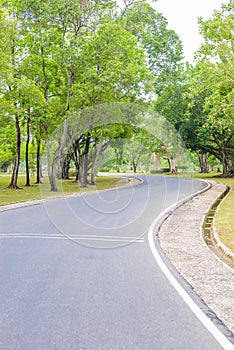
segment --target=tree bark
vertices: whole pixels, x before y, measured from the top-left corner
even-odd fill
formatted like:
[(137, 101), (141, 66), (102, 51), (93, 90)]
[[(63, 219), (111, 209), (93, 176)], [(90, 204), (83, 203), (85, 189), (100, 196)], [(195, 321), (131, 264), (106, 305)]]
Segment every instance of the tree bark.
[(161, 160), (160, 156), (157, 156), (156, 154), (155, 160), (156, 170), (159, 171), (160, 169), (161, 164)]
[(80, 169), (79, 165), (78, 156), (77, 142), (75, 142), (75, 144), (73, 146), (73, 159), (76, 170), (76, 177), (75, 181), (78, 182), (79, 178), (79, 173)]
[(81, 161), (79, 165), (80, 174), (79, 177), (80, 186), (82, 187), (86, 187), (88, 183), (88, 157), (90, 144), (91, 138), (90, 140), (90, 135), (88, 134), (85, 141), (85, 147), (83, 153), (81, 157)]
[(208, 173), (209, 171), (207, 163), (207, 155), (203, 153), (202, 154), (198, 154), (199, 163), (200, 167), (200, 173)]
[(221, 175), (225, 176), (225, 177), (230, 175), (231, 173), (230, 169), (229, 162), (228, 158), (224, 150), (223, 149), (221, 150), (222, 158), (223, 174)]
[(177, 170), (176, 167), (175, 162), (172, 157), (168, 154), (167, 157), (170, 170), (170, 174), (174, 174), (175, 175), (177, 174)]
[(233, 177), (234, 177), (234, 158), (232, 158), (231, 166), (230, 171), (230, 176)]
[(11, 181), (8, 187), (10, 189), (19, 189), (19, 187), (17, 185), (19, 168), (20, 160), (20, 156), (21, 138), (21, 134), (19, 120), (18, 116), (15, 116), (16, 137), (16, 151), (13, 169), (11, 180)]
[(222, 176), (227, 177), (231, 177), (234, 175), (234, 171), (233, 166), (234, 166), (233, 153), (233, 148), (228, 148), (229, 143), (233, 140), (233, 133), (232, 133), (227, 137), (225, 141), (222, 142), (222, 139), (220, 142), (220, 140), (214, 132), (213, 135), (214, 140), (218, 147), (220, 157), (219, 157), (222, 162), (223, 171)]
[(231, 156), (223, 147), (220, 152), (222, 157), (222, 163), (223, 171), (222, 176), (227, 177), (233, 177), (234, 175), (234, 160), (233, 156), (231, 159)]
[(79, 172), (79, 179), (80, 187), (84, 188), (85, 187), (87, 186), (87, 179), (85, 175), (85, 167), (84, 160), (80, 163)]
[(69, 171), (71, 158), (71, 154), (67, 154), (64, 158), (62, 164), (62, 179), (67, 179), (68, 181), (69, 177)]
[(50, 149), (50, 143), (48, 139), (46, 141), (47, 159), (47, 174), (50, 179), (51, 166), (51, 162)]
[[(51, 169), (49, 173), (49, 178), (52, 192), (56, 192), (57, 191), (56, 178), (56, 169), (59, 161), (65, 157), (66, 155), (64, 148), (65, 148), (67, 140), (68, 134), (68, 124), (66, 120), (65, 120), (63, 124), (63, 131), (61, 139), (61, 141), (58, 146), (54, 154)], [(47, 151), (49, 151), (49, 140), (48, 142)], [(50, 157), (50, 155), (48, 152), (48, 156)], [(50, 169), (49, 163), (48, 161), (48, 165)]]
[(95, 182), (96, 172), (96, 168), (98, 159), (102, 151), (102, 147), (103, 147), (102, 143), (99, 143), (95, 154), (94, 160), (92, 165), (91, 174), (91, 185), (95, 185), (96, 181)]
[(40, 150), (41, 142), (40, 137), (38, 140), (37, 138), (37, 143), (36, 160), (36, 184), (40, 184), (41, 182), (41, 167), (40, 154)]
[(63, 159), (59, 159), (57, 163), (57, 174), (56, 178), (59, 180), (63, 179), (62, 178), (62, 171), (63, 163)]
[(25, 186), (29, 187), (30, 186), (30, 182), (29, 165), (29, 150), (30, 134), (30, 117), (28, 117), (27, 122), (27, 133), (26, 144), (25, 157), (26, 173), (26, 181)]
[(56, 164), (53, 164), (51, 169), (49, 178), (50, 182), (50, 191), (53, 192), (57, 192), (56, 177)]

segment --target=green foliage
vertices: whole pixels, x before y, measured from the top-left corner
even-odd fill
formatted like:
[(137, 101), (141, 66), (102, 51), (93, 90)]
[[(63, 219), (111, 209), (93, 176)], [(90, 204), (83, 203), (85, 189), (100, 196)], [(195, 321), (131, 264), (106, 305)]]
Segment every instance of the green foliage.
[[(61, 140), (70, 135), (65, 135), (65, 124), (75, 115), (80, 124), (75, 141), (75, 150), (69, 150), (69, 161), (73, 160), (79, 169), (78, 159), (86, 159), (86, 172), (91, 169), (94, 174), (96, 159), (111, 145), (115, 150), (117, 163), (123, 161), (125, 148), (135, 164), (141, 159), (147, 164), (147, 154), (141, 149), (147, 149), (150, 153), (176, 161), (183, 165), (185, 161), (177, 156), (182, 146), (181, 140), (175, 136), (175, 131), (179, 131), (187, 147), (194, 152), (210, 154), (222, 161), (226, 170), (230, 171), (233, 154), (234, 97), (233, 80), (233, 32), (234, 28), (233, 1), (215, 13), (209, 21), (200, 20), (200, 29), (205, 41), (198, 53), (196, 67), (185, 67), (181, 64), (182, 54), (182, 45), (180, 39), (175, 32), (167, 28), (167, 20), (153, 9), (146, 1), (125, 1), (125, 8), (120, 10), (116, 1), (32, 0), (0, 0), (0, 116), (1, 120), (0, 163), (12, 162), (17, 143), (13, 129), (18, 121), (19, 125), (18, 131), (21, 141), (21, 160), (24, 156), (26, 137), (29, 136), (29, 148), (31, 167), (35, 167), (35, 157), (36, 151), (32, 143), (47, 145), (55, 130), (63, 126), (52, 141), (49, 164), (55, 168), (59, 157), (62, 153)], [(149, 118), (134, 109), (109, 108), (107, 118), (105, 107), (96, 110), (92, 107), (119, 102), (129, 103), (136, 102), (146, 107), (148, 98), (154, 98), (152, 110), (158, 112)], [(138, 126), (148, 122), (147, 130), (152, 129), (155, 134), (151, 135)], [(114, 123), (100, 121), (109, 119)], [(69, 133), (73, 130), (70, 124)]]
[(116, 101), (129, 102), (133, 102), (142, 90), (144, 82), (148, 75), (144, 53), (141, 49), (138, 48), (137, 41), (135, 37), (125, 30), (118, 24), (112, 22), (108, 22), (98, 28), (97, 32), (88, 36), (85, 42), (80, 43), (81, 53), (77, 59), (79, 63), (79, 69), (72, 90), (73, 95), (72, 100), (73, 105), (77, 108), (90, 105)]
[(234, 17), (233, 13), (234, 7), (233, 0), (228, 5), (224, 5), (220, 11), (215, 12), (212, 18), (207, 21), (203, 21), (200, 18), (200, 30), (205, 40), (199, 51), (197, 53), (197, 59), (198, 69), (194, 78), (195, 83), (199, 81), (199, 82), (194, 89), (195, 94), (203, 91), (207, 91), (204, 108), (208, 112), (208, 116), (213, 125), (215, 125), (219, 130), (233, 127), (234, 123), (234, 104), (233, 106), (234, 90), (233, 74), (234, 72), (234, 58), (233, 53), (234, 39), (233, 35), (234, 27)]
[(145, 1), (140, 1), (135, 3), (125, 11), (122, 20), (124, 27), (135, 35), (143, 47), (147, 56), (149, 69), (151, 73), (155, 91), (157, 95), (161, 94), (164, 89), (166, 84), (172, 79), (176, 73), (178, 68), (178, 64), (182, 59), (182, 43), (178, 36), (174, 31), (167, 28), (167, 19), (158, 13)]
[(233, 52), (234, 40), (233, 36), (234, 24), (234, 17), (233, 13), (234, 7), (233, 1), (230, 1), (228, 5), (223, 5), (221, 10), (215, 12), (212, 18), (207, 21), (200, 20), (200, 30), (205, 40), (197, 54), (197, 64), (194, 70), (191, 82), (190, 92), (193, 99), (192, 108), (197, 106), (199, 100), (201, 115), (205, 116), (199, 122), (199, 133), (201, 137), (206, 140), (205, 148), (222, 161), (225, 174), (234, 174), (233, 162), (234, 152), (234, 106), (233, 102), (234, 94), (234, 83), (233, 79), (234, 67), (234, 59)]

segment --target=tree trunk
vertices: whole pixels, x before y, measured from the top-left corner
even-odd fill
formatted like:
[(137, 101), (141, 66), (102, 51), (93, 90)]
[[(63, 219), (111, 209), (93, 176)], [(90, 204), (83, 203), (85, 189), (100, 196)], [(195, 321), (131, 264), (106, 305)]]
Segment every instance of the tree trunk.
[(77, 143), (79, 141), (77, 141), (75, 142), (74, 142), (73, 146), (72, 159), (73, 159), (76, 170), (76, 177), (75, 182), (78, 182), (79, 180), (79, 169), (78, 154), (78, 150)]
[(26, 144), (25, 157), (26, 173), (26, 181), (25, 186), (29, 187), (30, 186), (30, 182), (29, 165), (29, 150), (30, 134), (30, 117), (28, 117), (27, 122), (27, 135)]
[(52, 192), (56, 192), (57, 191), (56, 180), (56, 162), (54, 158), (53, 162), (51, 167), (51, 163), (50, 146), (49, 140), (46, 140), (47, 156), (47, 172), (50, 183), (50, 189)]
[(50, 182), (50, 188), (51, 186), (50, 191), (53, 192), (57, 192), (56, 177), (56, 165), (54, 162), (53, 165), (52, 165), (49, 178)]
[(234, 158), (232, 158), (230, 172), (230, 176), (233, 177), (234, 177)]
[(79, 166), (79, 178), (80, 186), (83, 187), (87, 187), (88, 181), (88, 153), (86, 154), (84, 154), (83, 159), (80, 163)]
[(221, 162), (218, 158), (217, 161), (218, 163), (217, 168), (217, 172), (221, 172), (220, 166), (221, 164)]
[(160, 170), (161, 162), (160, 156), (156, 156), (155, 159), (156, 170), (159, 171)]
[(49, 172), (50, 167), (49, 162), (50, 158), (50, 154), (49, 141), (46, 143), (48, 143), (47, 147), (48, 165), (48, 173), (52, 192), (56, 192), (57, 191), (56, 178), (56, 170), (58, 165), (61, 160), (62, 159), (66, 156), (65, 149), (64, 149), (66, 145), (68, 134), (68, 124), (66, 120), (65, 120), (63, 124), (63, 133), (61, 139), (57, 148), (55, 152), (54, 153), (53, 160), (52, 164), (51, 169)]
[(51, 163), (50, 165), (51, 162), (50, 149), (50, 144), (48, 138), (46, 141), (47, 157), (47, 172), (49, 179), (50, 177), (51, 167)]
[(213, 172), (214, 170), (214, 166), (215, 165), (211, 164), (209, 166), (209, 172)]
[(80, 187), (84, 188), (85, 187), (87, 186), (87, 179), (85, 173), (85, 166), (84, 162), (85, 164), (84, 160), (80, 163), (79, 172), (79, 179)]
[(16, 152), (15, 157), (13, 170), (12, 174), (11, 181), (8, 187), (10, 189), (19, 189), (19, 187), (17, 185), (19, 168), (20, 160), (20, 155), (21, 137), (19, 120), (18, 116), (15, 117), (16, 136)]
[(59, 159), (59, 161), (57, 163), (57, 179), (60, 180), (62, 179), (62, 171), (63, 163), (63, 159)]
[(90, 143), (90, 135), (88, 135), (85, 142), (85, 150), (84, 148), (83, 154), (81, 158), (82, 160), (80, 163), (80, 174), (79, 179), (81, 188), (82, 187), (86, 187), (88, 183), (88, 158)]
[(63, 160), (62, 167), (62, 179), (67, 179), (68, 181), (69, 177), (69, 171), (71, 158), (71, 154), (69, 154), (65, 156)]
[(222, 148), (221, 154), (222, 152), (222, 159), (223, 173), (222, 175), (226, 177), (227, 176), (231, 175), (231, 168), (229, 164), (229, 160), (224, 150)]
[(207, 162), (207, 155), (203, 153), (204, 154), (198, 154), (199, 163), (200, 167), (200, 173), (207, 173), (209, 172)]
[(175, 175), (177, 174), (177, 170), (176, 167), (175, 162), (171, 156), (171, 155), (168, 154), (167, 157), (170, 170), (171, 175), (172, 174), (176, 174)]
[(102, 143), (99, 143), (99, 144), (96, 151), (94, 159), (92, 166), (91, 173), (91, 185), (95, 185), (96, 181), (95, 182), (96, 172), (96, 168), (98, 159), (102, 151), (102, 145), (103, 147)]
[(36, 184), (40, 184), (41, 182), (41, 167), (40, 154), (40, 150), (41, 142), (40, 137), (38, 140), (37, 138), (37, 143), (36, 160)]

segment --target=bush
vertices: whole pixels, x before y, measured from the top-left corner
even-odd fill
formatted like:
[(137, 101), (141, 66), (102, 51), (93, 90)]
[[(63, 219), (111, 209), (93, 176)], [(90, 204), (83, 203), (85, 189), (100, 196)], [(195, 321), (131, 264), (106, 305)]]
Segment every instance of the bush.
[(181, 165), (177, 166), (177, 168), (178, 171), (186, 172), (188, 170), (188, 166), (186, 165)]
[(165, 173), (171, 172), (170, 171), (170, 169), (168, 168), (162, 168), (162, 172)]
[(160, 170), (150, 170), (150, 173), (153, 174), (160, 174), (164, 171)]
[(110, 168), (106, 166), (105, 166), (100, 169), (98, 170), (101, 172), (109, 172), (110, 170)]

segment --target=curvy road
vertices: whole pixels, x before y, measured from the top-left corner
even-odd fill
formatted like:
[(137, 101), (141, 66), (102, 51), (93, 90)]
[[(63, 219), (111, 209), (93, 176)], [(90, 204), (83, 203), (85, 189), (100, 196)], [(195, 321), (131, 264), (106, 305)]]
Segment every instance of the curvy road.
[(143, 182), (137, 186), (73, 196), (45, 201), (39, 204), (3, 211), (0, 215), (0, 349), (23, 350), (148, 350), (210, 350), (233, 349), (233, 341), (224, 326), (195, 294), (187, 283), (179, 276), (160, 251), (152, 224), (157, 226), (165, 211), (189, 196), (206, 187), (206, 183), (192, 179), (181, 179), (169, 177), (142, 177)]

